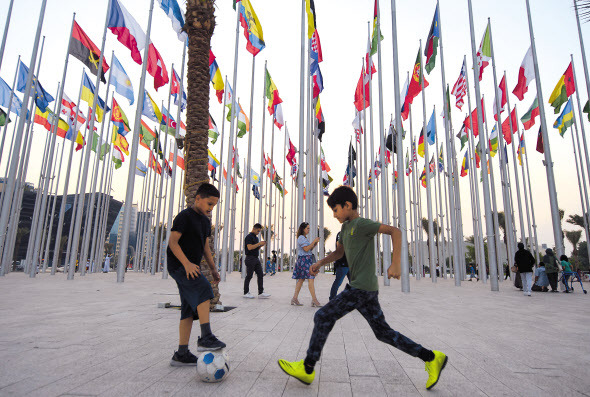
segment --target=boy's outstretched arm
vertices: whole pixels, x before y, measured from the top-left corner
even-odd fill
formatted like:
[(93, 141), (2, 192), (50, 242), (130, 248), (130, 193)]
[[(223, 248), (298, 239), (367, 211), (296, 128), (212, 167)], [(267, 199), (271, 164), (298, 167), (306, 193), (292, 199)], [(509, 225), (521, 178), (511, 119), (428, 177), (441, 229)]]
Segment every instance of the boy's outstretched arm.
[(390, 266), (387, 271), (388, 278), (400, 279), (401, 273), (401, 233), (400, 229), (392, 226), (382, 224), (379, 228), (378, 232), (383, 234), (387, 234), (391, 236), (392, 242), (392, 262)]
[(209, 242), (209, 238), (207, 238), (205, 243), (204, 254), (205, 259), (211, 271), (211, 274), (213, 278), (216, 283), (220, 281), (220, 277), (215, 264), (210, 248)]
[(320, 267), (337, 260), (343, 257), (344, 253), (344, 249), (342, 244), (337, 243), (336, 250), (331, 253), (325, 257), (321, 260), (317, 262), (310, 267), (310, 273), (314, 276), (318, 274)]

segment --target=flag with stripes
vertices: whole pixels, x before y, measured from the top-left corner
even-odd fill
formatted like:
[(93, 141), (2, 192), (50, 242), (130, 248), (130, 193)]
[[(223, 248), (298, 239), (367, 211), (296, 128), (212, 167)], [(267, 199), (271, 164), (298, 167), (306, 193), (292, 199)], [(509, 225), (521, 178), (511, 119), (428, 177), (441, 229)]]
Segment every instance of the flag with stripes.
[(451, 94), (456, 97), (456, 106), (461, 110), (464, 103), (463, 99), (467, 94), (466, 71), (466, 65), (464, 60), (461, 70), (460, 75), (455, 84), (452, 90)]

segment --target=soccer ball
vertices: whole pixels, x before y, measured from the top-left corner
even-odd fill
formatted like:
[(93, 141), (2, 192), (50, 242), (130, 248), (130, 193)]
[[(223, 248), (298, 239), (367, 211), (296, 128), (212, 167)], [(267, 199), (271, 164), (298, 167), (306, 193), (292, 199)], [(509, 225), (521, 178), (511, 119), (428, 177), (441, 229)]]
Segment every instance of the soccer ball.
[(200, 379), (204, 382), (210, 383), (221, 382), (226, 377), (230, 370), (229, 363), (229, 357), (225, 349), (222, 349), (217, 351), (205, 352), (200, 355), (197, 362), (197, 373)]

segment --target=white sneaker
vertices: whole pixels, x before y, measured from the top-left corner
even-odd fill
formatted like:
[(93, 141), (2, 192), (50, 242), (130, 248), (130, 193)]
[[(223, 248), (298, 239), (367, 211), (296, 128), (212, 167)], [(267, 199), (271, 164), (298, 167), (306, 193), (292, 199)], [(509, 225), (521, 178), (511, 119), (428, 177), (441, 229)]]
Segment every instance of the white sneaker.
[(249, 292), (248, 293), (243, 295), (243, 298), (252, 299), (256, 298)]
[(260, 299), (268, 299), (271, 295), (271, 294), (264, 292), (258, 295), (259, 300)]
[(527, 292), (527, 296), (532, 296), (531, 292)]

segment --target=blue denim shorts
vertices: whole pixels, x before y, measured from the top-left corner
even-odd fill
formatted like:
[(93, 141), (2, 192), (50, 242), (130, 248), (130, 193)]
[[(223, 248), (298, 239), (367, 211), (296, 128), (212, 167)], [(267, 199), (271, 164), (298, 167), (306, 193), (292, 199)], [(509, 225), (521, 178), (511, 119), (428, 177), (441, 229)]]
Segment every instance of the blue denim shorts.
[(187, 279), (186, 270), (182, 267), (169, 273), (172, 278), (176, 281), (178, 287), (181, 303), (181, 320), (187, 318), (192, 317), (194, 320), (198, 319), (197, 308), (198, 305), (206, 301), (215, 298), (210, 283), (203, 274), (196, 278)]

